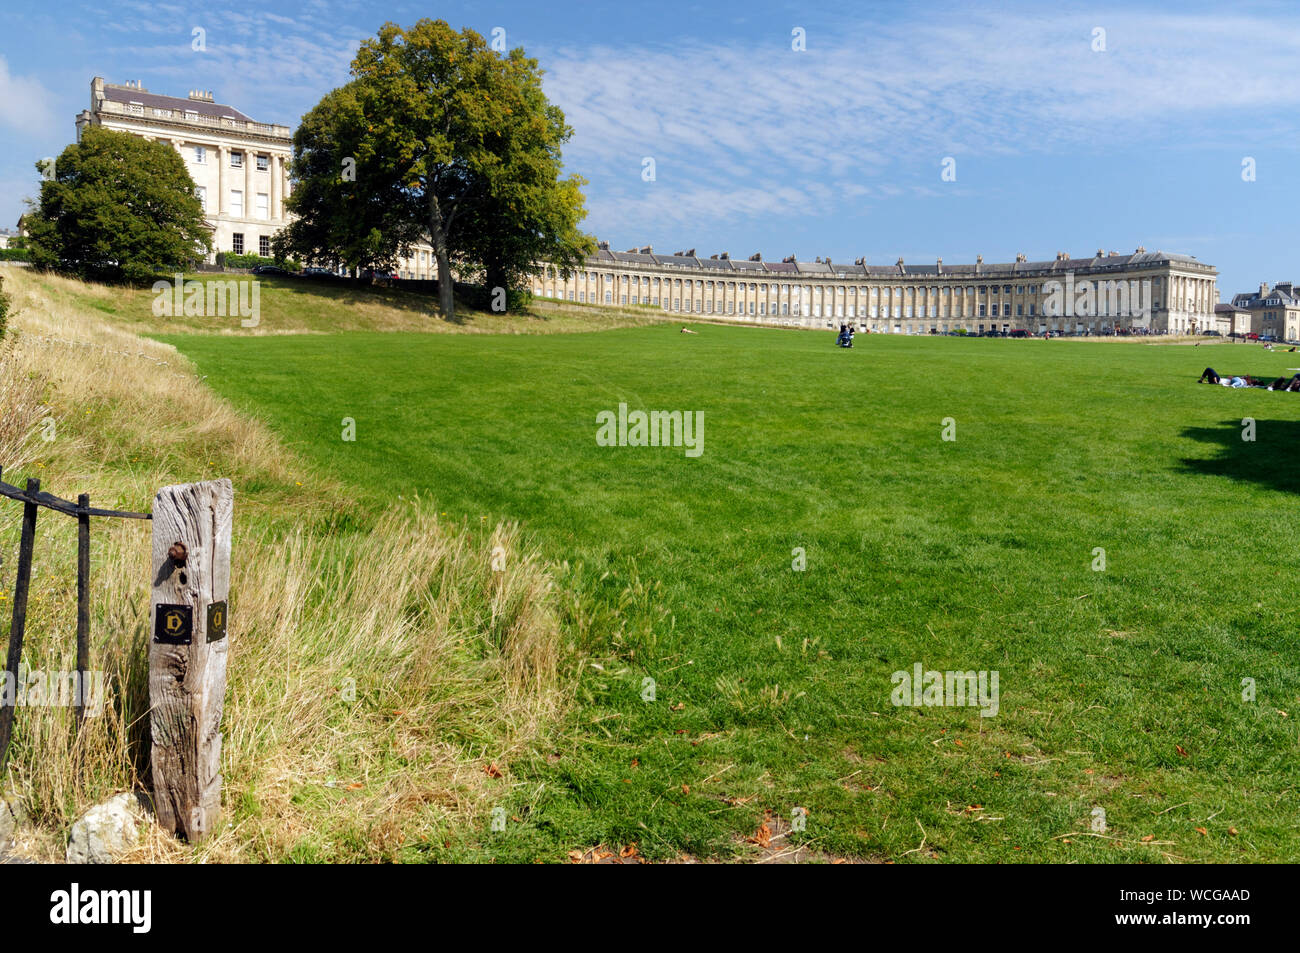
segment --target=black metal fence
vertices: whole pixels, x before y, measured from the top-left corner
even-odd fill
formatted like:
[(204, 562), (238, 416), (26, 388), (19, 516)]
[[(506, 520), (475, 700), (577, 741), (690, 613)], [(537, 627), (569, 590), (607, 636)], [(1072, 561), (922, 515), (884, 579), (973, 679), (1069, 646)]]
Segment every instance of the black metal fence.
[[(9, 686), (17, 685), (24, 635), (38, 510), (42, 507), (76, 518), (78, 523), (77, 586), (77, 663), (79, 692), (76, 701), (78, 728), (85, 716), (85, 687), (90, 665), (90, 626), (89, 587), (90, 559), (90, 516), (137, 519), (152, 519), (151, 514), (90, 507), (88, 494), (80, 494), (76, 503), (40, 491), (40, 480), (28, 478), (25, 490), (0, 481), (0, 496), (22, 502), (24, 507), (17, 568), (13, 597), (13, 611), (6, 664)], [(5, 767), (16, 707), (16, 703), (0, 705), (0, 772)]]

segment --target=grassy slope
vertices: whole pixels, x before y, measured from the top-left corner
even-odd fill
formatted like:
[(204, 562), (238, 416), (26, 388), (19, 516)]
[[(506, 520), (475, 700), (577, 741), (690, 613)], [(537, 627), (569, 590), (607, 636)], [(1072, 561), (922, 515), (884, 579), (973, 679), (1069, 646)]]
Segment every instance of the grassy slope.
[[(704, 326), (695, 338), (662, 326), (577, 337), (495, 337), (359, 334), (290, 339), (172, 338), (221, 392), (268, 422), (316, 465), (376, 504), (386, 492), (426, 492), (469, 521), (520, 518), (565, 572), (566, 623), (584, 656), (579, 704), (564, 734), (511, 797), (512, 824), (464, 856), (558, 857), (569, 848), (636, 840), (647, 855), (729, 852), (765, 811), (809, 810), (808, 843), (863, 857), (1000, 861), (1294, 860), (1299, 840), (1287, 793), (1297, 785), (1295, 717), (1299, 700), (1295, 590), (1300, 397), (1195, 385), (1201, 368), (1275, 375), (1300, 360), (1246, 346), (1158, 347), (1135, 344), (865, 337), (852, 352), (832, 349), (829, 335)], [(929, 669), (997, 669), (1001, 676), (1001, 713), (983, 720), (973, 710), (893, 708), (890, 674), (919, 662)], [(634, 408), (701, 410), (706, 415), (705, 453), (595, 446), (595, 414), (624, 400)], [(1095, 806), (1106, 808), (1112, 838), (1083, 837)], [(357, 442), (340, 441), (342, 417), (357, 419)], [(644, 676), (658, 680), (657, 702), (640, 701)], [(1241, 679), (1257, 679), (1258, 701), (1242, 703)], [(1241, 441), (1242, 417), (1257, 418), (1258, 440)], [(940, 441), (942, 418), (956, 418), (957, 442)], [(794, 546), (807, 548), (807, 572), (790, 570)], [(1106, 548), (1107, 571), (1091, 572), (1094, 547)]]
[[(242, 327), (234, 297), (224, 317), (186, 315), (155, 317), (152, 308), (157, 295), (149, 288), (125, 288), (56, 281), (50, 288), (61, 305), (98, 310), (116, 325), (140, 332), (156, 332), (162, 327), (193, 333), (251, 336), (367, 330), (519, 334), (562, 333), (649, 324), (667, 320), (659, 310), (647, 307), (607, 308), (572, 302), (537, 300), (526, 315), (485, 312), (462, 304), (454, 321), (444, 321), (436, 314), (436, 298), (430, 294), (395, 288), (352, 286), (346, 282), (270, 276), (259, 278), (260, 321), (254, 328)], [(186, 275), (186, 281), (222, 281), (222, 276), (211, 274)], [(245, 276), (227, 276), (223, 279), (246, 283), (255, 280)], [(242, 289), (243, 301), (251, 302), (251, 290)]]
[[(552, 720), (561, 695), (554, 678), (559, 629), (546, 573), (508, 526), (448, 521), (426, 500), (403, 499), (363, 508), (329, 475), (315, 474), (265, 428), (240, 415), (205, 387), (177, 351), (108, 323), (106, 305), (144, 321), (126, 306), (130, 293), (11, 269), (3, 277), (18, 310), (0, 350), (0, 460), (7, 483), (38, 476), (47, 490), (68, 498), (88, 491), (95, 505), (145, 511), (159, 486), (220, 475), (233, 478), (236, 494), (229, 681), (223, 722), (224, 828), (199, 847), (184, 848), (152, 827), (135, 860), (366, 861), (428, 856), (424, 845), (462, 842), (511, 782), (511, 763)], [(75, 740), (68, 708), (19, 708), (5, 785), (35, 822), (23, 832), (20, 851), (37, 858), (61, 859), (69, 825), (86, 807), (148, 780), (146, 669), (149, 526), (135, 521), (97, 520), (92, 525), (92, 658), (109, 687), (108, 705)], [(75, 522), (43, 510), (39, 523), (23, 662), (36, 670), (66, 671), (74, 667)], [(7, 503), (0, 511), (0, 638), (5, 638), (21, 507)], [(262, 301), (267, 322), (286, 324), (283, 296), (271, 294)], [(497, 546), (510, 557), (500, 573), (489, 562)], [(347, 306), (322, 300), (318, 312), (346, 314)]]

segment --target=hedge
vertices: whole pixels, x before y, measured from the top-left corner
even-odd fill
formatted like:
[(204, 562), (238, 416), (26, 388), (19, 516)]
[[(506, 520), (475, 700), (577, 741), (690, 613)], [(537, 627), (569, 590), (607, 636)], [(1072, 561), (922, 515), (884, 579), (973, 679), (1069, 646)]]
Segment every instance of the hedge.
[(294, 261), (278, 261), (273, 258), (250, 254), (236, 254), (231, 251), (217, 254), (217, 264), (227, 268), (252, 268), (260, 266), (273, 266), (283, 268), (289, 271), (300, 271), (302, 267), (301, 263)]

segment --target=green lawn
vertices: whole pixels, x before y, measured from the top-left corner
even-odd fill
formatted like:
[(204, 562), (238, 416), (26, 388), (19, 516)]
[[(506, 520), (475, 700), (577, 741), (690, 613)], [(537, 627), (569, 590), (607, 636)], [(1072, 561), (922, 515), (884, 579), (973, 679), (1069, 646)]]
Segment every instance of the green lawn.
[[(860, 336), (851, 352), (832, 347), (833, 334), (707, 326), (685, 336), (674, 325), (548, 336), (361, 333), (272, 337), (170, 336), (220, 393), (267, 421), (293, 446), (379, 508), (394, 494), (426, 494), (471, 524), (517, 518), (559, 565), (578, 699), (551, 747), (512, 762), (505, 833), (483, 829), (456, 845), (409, 845), (410, 859), (562, 859), (569, 849), (634, 842), (647, 857), (724, 856), (743, 850), (765, 814), (807, 809), (807, 831), (791, 838), (833, 855), (905, 861), (1294, 861), (1300, 854), (1295, 794), (1300, 782), (1296, 524), (1300, 511), (1300, 395), (1196, 385), (1201, 368), (1273, 376), (1300, 364), (1300, 356), (1241, 345), (1192, 346)], [(596, 414), (628, 407), (704, 412), (704, 452), (596, 445)], [(894, 707), (892, 672), (924, 669), (998, 671), (1001, 701), (995, 717), (958, 707)], [(1096, 807), (1106, 810), (1107, 837), (1088, 836)], [(1242, 441), (1242, 417), (1256, 418), (1257, 440)], [(356, 419), (356, 442), (341, 440), (343, 417)], [(655, 701), (641, 700), (644, 678), (656, 679)], [(1254, 678), (1257, 698), (1243, 702), (1242, 679)], [(794, 548), (806, 550), (806, 571), (792, 570)], [(947, 417), (955, 419), (956, 441), (940, 439)], [(1105, 548), (1106, 570), (1093, 571), (1095, 547)]]

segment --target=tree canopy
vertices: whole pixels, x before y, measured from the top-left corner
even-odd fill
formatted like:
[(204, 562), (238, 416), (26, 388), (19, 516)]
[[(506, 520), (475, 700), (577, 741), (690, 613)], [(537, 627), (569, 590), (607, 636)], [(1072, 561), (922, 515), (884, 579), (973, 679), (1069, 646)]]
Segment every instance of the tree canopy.
[(436, 258), (441, 310), (446, 317), (454, 316), (453, 271), (511, 291), (522, 286), (526, 276), (548, 261), (570, 271), (593, 246), (577, 227), (585, 213), (579, 176), (561, 177), (561, 146), (572, 135), (560, 110), (545, 100), (538, 63), (519, 49), (499, 55), (473, 30), (454, 31), (446, 22), (423, 19), (407, 30), (389, 22), (361, 45), (352, 65), (352, 82), (321, 99), (296, 132), (293, 173), (298, 184), (287, 205), (299, 218), (282, 235), (279, 252), (317, 260), (334, 260), (358, 268), (390, 266), (417, 242), (429, 242)]
[(68, 146), (56, 160), (53, 177), (42, 182), (38, 204), (25, 218), (33, 266), (66, 270), (85, 277), (144, 280), (160, 269), (178, 268), (208, 254), (212, 239), (193, 182), (180, 155), (171, 146), (91, 125), (83, 131), (80, 142)]

